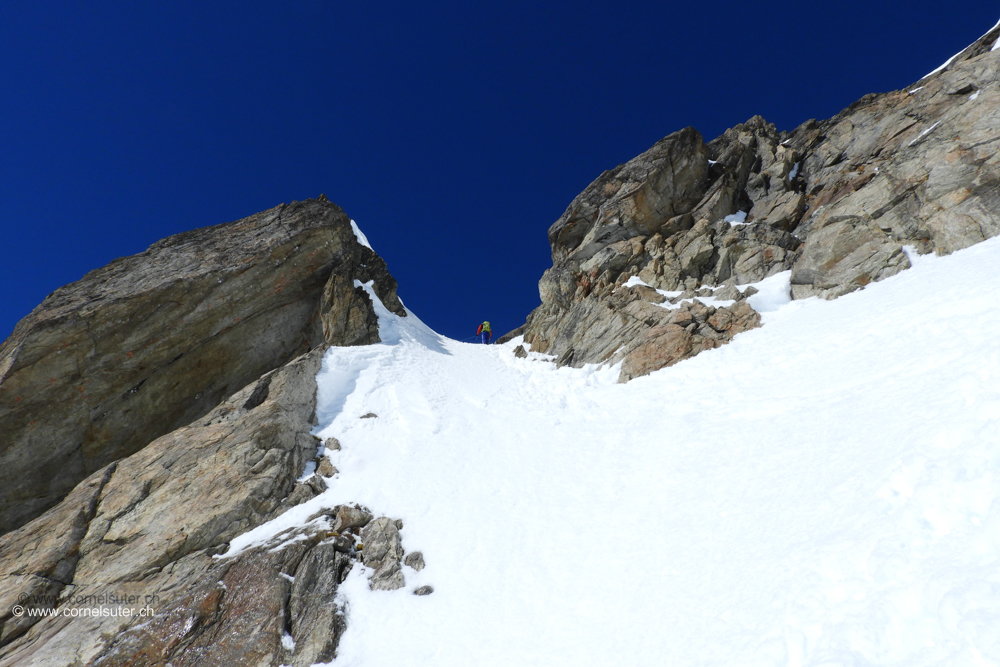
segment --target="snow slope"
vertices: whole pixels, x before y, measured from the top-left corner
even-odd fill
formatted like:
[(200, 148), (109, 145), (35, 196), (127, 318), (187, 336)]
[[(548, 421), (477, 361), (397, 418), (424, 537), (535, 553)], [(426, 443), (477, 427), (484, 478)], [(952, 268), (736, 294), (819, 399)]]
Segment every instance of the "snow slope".
[[(326, 493), (234, 542), (233, 549), (262, 539), (326, 506), (358, 501), (380, 514), (404, 519), (404, 548), (423, 551), (428, 566), (419, 574), (406, 567), (406, 589), (372, 593), (359, 566), (341, 588), (350, 612), (336, 665), (524, 665), (959, 666), (1000, 664), (1000, 309), (1000, 237), (944, 258), (914, 257), (915, 268), (834, 301), (783, 301), (770, 286), (763, 328), (737, 336), (730, 344), (622, 386), (616, 369), (557, 369), (540, 355), (516, 360), (511, 346), (477, 346), (441, 338), (413, 317), (401, 319), (380, 308), (383, 345), (330, 349), (318, 377), (320, 437), (337, 436), (344, 449), (328, 453), (339, 472)], [(436, 591), (416, 598), (409, 592), (426, 582)]]

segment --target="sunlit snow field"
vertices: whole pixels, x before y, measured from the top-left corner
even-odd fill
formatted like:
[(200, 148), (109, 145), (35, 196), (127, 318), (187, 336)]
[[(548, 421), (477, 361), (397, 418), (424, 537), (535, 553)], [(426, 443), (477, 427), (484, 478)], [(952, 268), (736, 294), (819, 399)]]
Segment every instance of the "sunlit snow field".
[[(512, 346), (480, 346), (441, 338), (417, 320), (380, 311), (381, 345), (329, 349), (319, 376), (318, 436), (339, 438), (343, 450), (327, 453), (339, 471), (325, 494), (232, 543), (236, 550), (328, 506), (359, 501), (377, 514), (404, 520), (403, 547), (423, 551), (427, 567), (418, 573), (404, 566), (407, 588), (392, 592), (369, 592), (366, 570), (356, 566), (341, 589), (349, 622), (334, 665), (463, 667), (491, 665), (964, 666), (1000, 663), (1000, 237), (944, 258), (915, 256), (915, 268), (834, 301), (786, 301), (787, 275), (770, 280), (754, 305), (764, 312), (764, 325), (711, 352), (620, 386), (617, 368), (558, 369), (539, 355), (516, 360)], [(436, 591), (425, 598), (410, 593), (426, 583)]]

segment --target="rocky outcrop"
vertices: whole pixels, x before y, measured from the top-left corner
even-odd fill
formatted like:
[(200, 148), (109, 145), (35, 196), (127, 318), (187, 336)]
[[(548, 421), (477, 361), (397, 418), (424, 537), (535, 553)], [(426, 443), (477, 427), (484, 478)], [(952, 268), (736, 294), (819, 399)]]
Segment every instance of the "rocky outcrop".
[[(789, 177), (795, 156), (783, 148), (775, 130), (758, 118), (707, 145), (692, 127), (666, 137), (646, 153), (602, 176), (581, 194), (549, 231), (554, 263), (539, 283), (542, 305), (530, 315), (522, 333), (534, 351), (553, 354), (560, 365), (623, 362), (621, 378), (624, 382), (723, 343), (737, 333), (759, 325), (759, 317), (745, 302), (712, 306), (713, 327), (707, 315), (696, 321), (661, 305), (665, 298), (657, 292), (693, 293), (704, 286), (754, 282), (779, 271), (802, 244), (785, 229), (774, 227), (731, 226), (724, 218), (749, 201), (748, 189), (759, 196), (778, 195), (779, 186), (793, 193)], [(761, 173), (782, 174), (769, 189), (762, 185)], [(708, 311), (701, 303), (696, 312)]]
[(1000, 83), (1000, 51), (989, 52), (1000, 36), (999, 26), (957, 56), (944, 68), (905, 90), (867, 96), (832, 119), (822, 122), (809, 121), (788, 135), (787, 144), (803, 155), (800, 172), (805, 188), (808, 213), (794, 233), (806, 241), (800, 259), (792, 267), (793, 294), (797, 298), (819, 295), (831, 299), (909, 267), (901, 246), (911, 245), (920, 253), (946, 254), (1000, 234)]
[[(55, 405), (45, 413), (38, 409), (48, 390), (57, 399), (65, 389), (59, 382), (39, 383), (37, 374), (59, 362), (61, 350), (75, 358), (76, 379), (94, 387), (81, 397), (108, 410), (105, 448), (92, 449), (92, 463), (121, 454), (77, 482), (52, 508), (0, 537), (0, 665), (310, 665), (333, 660), (347, 620), (336, 591), (357, 561), (373, 566), (372, 589), (391, 590), (403, 586), (401, 524), (358, 506), (323, 508), (305, 521), (240, 550), (229, 542), (323, 492), (339, 473), (321, 451), (340, 449), (338, 440), (314, 438), (317, 372), (328, 344), (352, 345), (379, 342), (378, 319), (363, 282), (394, 312), (405, 315), (383, 261), (357, 239), (351, 221), (324, 198), (283, 207), (234, 223), (165, 240), (138, 257), (122, 260), (54, 294), (24, 322), (4, 348), (6, 368), (2, 390), (31, 387), (40, 394), (16, 403), (18, 410), (0, 414), (6, 420), (46, 417), (47, 432), (71, 433), (80, 420), (80, 405)], [(226, 392), (210, 409), (166, 433), (125, 443), (111, 437), (129, 426), (135, 433), (146, 416), (160, 428), (189, 402), (207, 406), (194, 391)], [(30, 429), (22, 440), (13, 439), (5, 453), (17, 465), (29, 465), (23, 446), (41, 444)], [(135, 348), (131, 361), (115, 372), (109, 357), (116, 343)], [(149, 375), (133, 396), (114, 397), (139, 368)], [(58, 458), (57, 446), (31, 452), (43, 467)], [(158, 322), (163, 340), (148, 342)], [(101, 335), (74, 336), (87, 328)], [(184, 317), (169, 326), (170, 312)], [(229, 390), (246, 373), (242, 387)]]
[[(259, 565), (286, 572), (309, 554), (308, 550), (277, 556), (253, 553), (234, 563), (218, 564), (213, 556), (226, 550), (230, 539), (280, 514), (282, 501), (292, 490), (307, 461), (315, 455), (320, 442), (309, 433), (315, 405), (315, 375), (320, 366), (321, 350), (303, 356), (231, 396), (201, 420), (157, 439), (141, 451), (102, 469), (76, 487), (56, 508), (0, 539), (0, 605), (0, 645), (10, 644), (0, 652), (10, 664), (61, 664), (51, 656), (74, 655), (85, 665), (109, 649), (101, 637), (116, 637), (141, 620), (133, 617), (81, 618), (17, 616), (15, 606), (68, 609), (74, 600), (87, 600), (111, 592), (121, 597), (136, 596), (130, 607), (152, 606), (164, 628), (171, 627), (171, 608), (182, 617), (185, 609), (212, 617), (213, 633), (224, 632), (226, 613), (234, 627), (242, 622), (230, 603), (233, 595), (258, 595), (235, 586), (217, 590), (233, 567), (246, 572), (238, 577), (264, 599), (288, 593), (279, 577), (252, 571)], [(249, 408), (248, 400), (264, 380), (269, 382), (268, 396)], [(174, 639), (189, 646), (192, 627)], [(339, 572), (343, 565), (333, 561), (329, 565)], [(163, 650), (172, 650), (165, 635)]]
[(370, 579), (370, 589), (375, 590), (395, 590), (403, 587), (405, 583), (401, 569), (404, 553), (398, 529), (393, 521), (384, 517), (369, 522), (360, 533), (363, 544), (363, 561), (366, 566), (375, 570)]
[[(663, 292), (702, 292), (705, 296), (790, 270), (793, 298), (835, 298), (910, 267), (904, 246), (913, 246), (916, 252), (949, 253), (1000, 233), (1000, 84), (1000, 51), (990, 51), (1000, 35), (998, 26), (939, 70), (906, 90), (867, 96), (829, 121), (810, 121), (786, 134), (757, 116), (706, 144), (692, 127), (670, 135), (642, 155), (599, 176), (548, 230), (554, 263), (538, 283), (542, 303), (517, 332), (534, 351), (552, 354), (559, 364), (622, 363), (621, 380), (626, 381), (726, 342), (734, 335), (758, 325), (759, 319), (744, 302), (719, 308), (690, 329), (676, 321), (677, 313), (659, 306)], [(701, 309), (716, 305), (705, 298)]]
[[(372, 568), (371, 589), (394, 590), (404, 586), (401, 565), (405, 558), (397, 520), (374, 516), (364, 507), (343, 505), (319, 511), (309, 520), (242, 551), (231, 552), (229, 541), (288, 510), (288, 499), (315, 478), (296, 483), (321, 444), (312, 434), (316, 384), (322, 349), (301, 356), (236, 393), (202, 419), (159, 438), (138, 453), (109, 465), (82, 482), (55, 508), (0, 539), (0, 666), (65, 664), (98, 665), (172, 664), (177, 665), (309, 665), (332, 660), (347, 621), (336, 592), (356, 561)], [(420, 553), (405, 561), (416, 570), (424, 566)], [(268, 389), (265, 398), (251, 401), (265, 382)], [(94, 609), (106, 611), (106, 616), (83, 615)], [(38, 615), (44, 609), (55, 610), (56, 616)]]
[[(281, 206), (230, 224), (191, 231), (159, 241), (142, 254), (117, 260), (54, 293), (20, 323), (0, 351), (0, 533), (15, 529), (60, 501), (84, 478), (139, 450), (157, 438), (203, 417), (227, 396), (301, 354), (324, 344), (355, 345), (378, 341), (377, 321), (370, 298), (354, 282), (374, 280), (374, 291), (389, 309), (402, 316), (406, 314), (395, 293), (396, 285), (379, 256), (358, 241), (344, 211), (322, 198)], [(262, 384), (251, 402), (266, 399), (268, 386)]]

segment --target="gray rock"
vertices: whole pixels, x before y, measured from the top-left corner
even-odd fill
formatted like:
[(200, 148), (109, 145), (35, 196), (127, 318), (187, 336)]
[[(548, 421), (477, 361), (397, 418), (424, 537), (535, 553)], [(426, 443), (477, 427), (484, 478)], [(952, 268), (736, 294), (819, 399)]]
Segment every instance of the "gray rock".
[(728, 285), (715, 291), (714, 295), (717, 299), (724, 300), (738, 300), (745, 297), (744, 296), (735, 285)]
[[(995, 149), (1000, 118), (1000, 51), (990, 51), (994, 30), (942, 70), (906, 90), (867, 96), (828, 121), (808, 121), (790, 133), (782, 133), (757, 115), (707, 144), (690, 128), (666, 138), (647, 152), (597, 178), (548, 230), (554, 264), (539, 280), (540, 306), (528, 316), (522, 335), (533, 350), (552, 355), (560, 366), (623, 362), (622, 382), (724, 343), (732, 336), (760, 322), (744, 307), (719, 316), (722, 328), (697, 320), (679, 326), (653, 306), (650, 290), (621, 287), (633, 275), (657, 290), (684, 291), (687, 299), (706, 287), (753, 283), (792, 268), (793, 297), (835, 298), (910, 267), (902, 245), (913, 245), (918, 252), (949, 253), (1000, 233), (1000, 157)], [(732, 225), (723, 218), (740, 210), (747, 213), (746, 224)], [(694, 166), (702, 160), (711, 161), (704, 170)], [(728, 289), (729, 298), (745, 300)]]
[(432, 594), (434, 591), (433, 587), (429, 585), (424, 585), (414, 590), (413, 593), (414, 595), (421, 596)]
[(705, 148), (700, 135), (691, 127), (663, 139), (643, 154), (627, 163), (603, 174), (572, 202), (565, 212), (548, 232), (553, 251), (553, 258), (558, 261), (573, 255), (576, 261), (584, 261), (613, 243), (640, 234), (651, 235), (661, 230), (680, 215), (691, 211), (704, 194), (703, 182), (708, 168)]
[(337, 544), (321, 544), (312, 549), (303, 557), (295, 571), (294, 582), (288, 604), (288, 615), (291, 620), (291, 630), (295, 643), (292, 665), (306, 667), (318, 662), (329, 662), (333, 660), (338, 642), (346, 627), (345, 611), (335, 604), (338, 587), (343, 582), (351, 568), (351, 561), (343, 552), (348, 551)]
[(374, 413), (366, 413), (359, 418), (364, 419), (378, 418), (378, 415)]
[(362, 559), (365, 565), (376, 570), (370, 580), (370, 589), (375, 590), (393, 590), (403, 587), (404, 581), (400, 565), (403, 558), (403, 551), (398, 529), (393, 521), (384, 516), (371, 521), (361, 530), (361, 539), (363, 544)]
[[(142, 449), (157, 438), (202, 418), (233, 392), (316, 346), (365, 344), (378, 341), (377, 322), (369, 296), (353, 282), (374, 280), (374, 288), (389, 310), (405, 315), (383, 260), (356, 240), (347, 215), (324, 198), (283, 205), (236, 222), (191, 231), (159, 241), (142, 254), (119, 259), (56, 291), (22, 321), (0, 348), (0, 428), (5, 445), (0, 454), (0, 533), (15, 529), (59, 502), (81, 481), (110, 463)], [(266, 408), (269, 387), (264, 379), (238, 406), (251, 413)]]
[[(1, 641), (4, 663), (64, 664), (66, 654), (87, 665), (99, 659), (102, 665), (161, 664), (184, 657), (185, 664), (257, 664), (281, 653), (281, 637), (288, 618), (297, 648), (281, 659), (288, 664), (308, 664), (330, 658), (343, 627), (343, 613), (333, 604), (336, 584), (343, 580), (351, 561), (335, 543), (319, 544), (325, 534), (284, 535), (276, 542), (232, 558), (214, 559), (232, 538), (276, 516), (316, 447), (309, 422), (315, 409), (315, 375), (320, 366), (321, 350), (300, 357), (270, 375), (268, 399), (247, 413), (243, 407), (259, 383), (250, 384), (196, 423), (161, 437), (141, 451), (103, 469), (77, 486), (59, 505), (19, 529), (0, 537), (0, 598), (4, 599)], [(9, 607), (24, 594), (44, 603), (65, 590), (81, 595), (111, 591), (135, 596), (138, 606), (154, 606), (156, 617), (46, 618), (32, 624), (13, 622)], [(294, 573), (293, 584), (281, 573)]]
[(369, 567), (378, 568), (386, 560), (402, 561), (403, 551), (398, 530), (392, 520), (385, 517), (380, 517), (369, 522), (361, 531), (361, 540), (364, 545), (363, 554), (363, 563)]
[(336, 509), (333, 530), (339, 533), (342, 533), (352, 529), (362, 527), (368, 524), (372, 520), (373, 515), (365, 509), (358, 507), (354, 507), (346, 506), (340, 506)]
[(425, 564), (422, 552), (418, 551), (407, 554), (404, 560), (404, 564), (418, 571), (422, 570), (425, 566)]
[[(339, 639), (346, 627), (344, 610), (335, 603), (337, 589), (349, 571), (352, 560), (312, 537), (277, 550), (261, 548), (246, 552), (234, 559), (213, 560), (202, 553), (191, 554), (174, 564), (171, 569), (137, 584), (119, 584), (114, 590), (135, 593), (142, 600), (150, 598), (156, 615), (131, 621), (111, 618), (92, 622), (76, 620), (62, 627), (45, 620), (49, 642), (17, 642), (5, 648), (8, 659), (32, 658), (42, 664), (65, 664), (65, 650), (79, 641), (81, 663), (120, 666), (140, 664), (210, 665), (229, 664), (283, 664), (304, 666), (333, 659)], [(107, 633), (107, 649), (95, 651), (94, 643), (72, 633), (83, 625), (92, 634)], [(294, 640), (294, 651), (284, 648), (281, 637), (288, 631)]]
[[(395, 283), (377, 273), (384, 264), (367, 249), (358, 252), (347, 217), (325, 200), (290, 207), (265, 225), (254, 219), (163, 241), (145, 254), (115, 264), (49, 298), (44, 307), (62, 306), (61, 314), (39, 309), (4, 347), (3, 391), (32, 380), (25, 363), (49, 364), (32, 335), (64, 335), (66, 327), (83, 320), (116, 335), (112, 319), (170, 297), (179, 301), (165, 310), (212, 303), (213, 281), (202, 282), (200, 270), (213, 265), (209, 257), (176, 284), (161, 284), (158, 271), (172, 272), (200, 252), (220, 252), (229, 259), (256, 251), (240, 268), (267, 290), (234, 305), (234, 312), (256, 313), (261, 321), (231, 338), (221, 330), (213, 338), (245, 343), (239, 355), (247, 360), (261, 352), (254, 332), (272, 317), (292, 316), (274, 299), (313, 304), (310, 321), (320, 346), (308, 352), (310, 338), (275, 370), (262, 371), (205, 413), (82, 479), (55, 507), (0, 537), (0, 599), (7, 599), (0, 613), (0, 664), (63, 664), (69, 654), (77, 664), (308, 664), (331, 660), (344, 625), (343, 612), (334, 604), (336, 590), (354, 559), (353, 537), (335, 534), (322, 521), (281, 534), (265, 546), (220, 560), (232, 539), (326, 488), (320, 474), (296, 483), (320, 443), (311, 433), (316, 405), (316, 376), (326, 341), (348, 344), (378, 341), (368, 297), (336, 277), (368, 275), (393, 306)], [(24, 595), (38, 606), (61, 604), (59, 596), (112, 591), (155, 603), (156, 617), (14, 618), (10, 607)], [(212, 323), (212, 314), (193, 312), (182, 325), (163, 326), (176, 350)], [(337, 507), (332, 522), (352, 531), (371, 520), (371, 514), (358, 507)], [(153, 405), (133, 404), (139, 419), (172, 401), (188, 401), (182, 391)], [(302, 292), (317, 271), (328, 271), (312, 294)], [(389, 586), (394, 580), (387, 558), (378, 585)], [(215, 283), (246, 287), (240, 272)], [(301, 218), (303, 230), (268, 227)], [(197, 379), (180, 373), (172, 378), (180, 389)], [(93, 292), (84, 306), (73, 303), (85, 287)], [(343, 250), (346, 267), (323, 258)], [(269, 335), (281, 335), (282, 326), (298, 326), (290, 319), (272, 327)], [(176, 289), (188, 279), (191, 295), (180, 299)], [(289, 631), (296, 647), (288, 650), (281, 639)], [(334, 218), (313, 223), (308, 218), (325, 212)], [(146, 336), (142, 319), (127, 326)], [(283, 235), (286, 245), (270, 246), (271, 238)], [(36, 449), (42, 466), (52, 452)], [(106, 388), (114, 379), (94, 371)], [(226, 242), (247, 245), (226, 253)], [(160, 357), (143, 350), (147, 364)], [(87, 346), (87, 341), (69, 339), (69, 345)], [(51, 316), (47, 330), (37, 324)]]
[(370, 590), (383, 590), (388, 591), (395, 590), (405, 587), (405, 582), (401, 568), (401, 563), (397, 560), (386, 558), (371, 577), (369, 581)]
[(282, 502), (282, 507), (287, 508), (292, 507), (307, 501), (313, 498), (326, 490), (326, 485), (322, 478), (317, 475), (313, 475), (303, 482), (296, 483), (292, 491)]
[(338, 470), (327, 457), (321, 457), (317, 465), (317, 471), (319, 475), (328, 478), (338, 474)]
[[(805, 216), (795, 233), (806, 240), (806, 250), (795, 265), (795, 297), (819, 295), (830, 299), (901, 271), (909, 265), (899, 246), (912, 245), (920, 252), (950, 253), (1000, 233), (1000, 220), (995, 213), (1000, 205), (1000, 162), (995, 149), (997, 120), (1000, 106), (1000, 76), (997, 65), (998, 52), (990, 52), (980, 39), (942, 70), (901, 91), (866, 97), (829, 121), (805, 123), (790, 134), (787, 141), (805, 154), (801, 171), (810, 183)], [(976, 100), (956, 91), (977, 90)]]
[[(641, 298), (644, 291), (619, 287), (605, 299), (585, 297), (567, 312), (536, 310), (529, 320), (528, 330), (538, 331), (531, 345), (537, 349), (540, 345), (551, 354), (553, 350), (563, 350), (556, 364), (577, 366), (582, 363), (606, 362), (610, 363), (623, 362), (620, 380), (627, 381), (720, 345), (738, 333), (759, 325), (759, 315), (743, 301), (728, 309), (720, 308), (713, 316), (716, 322), (726, 322), (725, 326), (711, 327), (707, 309), (698, 310), (699, 317), (693, 317), (690, 305), (677, 310), (668, 310)], [(682, 325), (674, 326), (678, 318), (690, 318)], [(539, 323), (536, 318), (546, 316), (552, 318)], [(689, 299), (695, 292), (688, 292)]]
[(334, 534), (328, 540), (333, 546), (336, 551), (344, 553), (350, 553), (354, 551), (354, 542), (349, 535), (340, 535)]
[(815, 295), (831, 298), (853, 291), (871, 282), (888, 276), (910, 267), (909, 261), (903, 252), (900, 244), (891, 240), (878, 228), (864, 223), (858, 218), (834, 222), (812, 232), (803, 250), (801, 257), (794, 267), (791, 279), (794, 298), (804, 298)]
[(517, 358), (527, 358), (528, 354), (523, 345), (518, 345), (514, 350), (514, 356)]
[(336, 451), (340, 450), (341, 446), (339, 440), (333, 437), (330, 437), (325, 440), (323, 444), (327, 450)]

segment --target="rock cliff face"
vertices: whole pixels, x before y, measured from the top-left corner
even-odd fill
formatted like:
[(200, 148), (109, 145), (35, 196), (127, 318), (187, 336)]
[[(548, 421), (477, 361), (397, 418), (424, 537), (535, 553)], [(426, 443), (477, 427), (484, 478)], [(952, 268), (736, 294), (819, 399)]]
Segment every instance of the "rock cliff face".
[[(296, 480), (320, 444), (309, 432), (315, 406), (315, 378), (323, 350), (305, 354), (236, 393), (200, 420), (159, 438), (139, 452), (96, 471), (52, 510), (0, 539), (0, 569), (4, 574), (0, 596), (0, 665), (116, 664), (307, 664), (331, 658), (344, 623), (342, 611), (333, 604), (336, 588), (350, 568), (349, 547), (327, 539), (329, 522), (319, 522), (278, 550), (271, 544), (245, 551), (231, 558), (216, 558), (231, 539), (288, 509), (281, 501), (296, 491)], [(15, 604), (34, 609), (111, 607), (131, 609), (133, 616), (38, 618), (14, 613)], [(139, 616), (148, 607), (155, 615)]]
[[(22, 323), (3, 347), (3, 386), (4, 470), (5, 520), (12, 529), (0, 538), (0, 665), (117, 664), (217, 665), (222, 664), (306, 665), (331, 660), (346, 622), (335, 600), (337, 588), (357, 559), (356, 536), (366, 524), (397, 526), (360, 508), (338, 507), (318, 512), (306, 526), (246, 550), (228, 554), (229, 541), (321, 492), (334, 472), (324, 458), (318, 475), (298, 481), (322, 444), (309, 433), (314, 425), (316, 377), (325, 347), (379, 342), (378, 322), (370, 296), (356, 282), (368, 283), (390, 311), (406, 316), (384, 262), (357, 238), (351, 222), (339, 208), (322, 198), (276, 208), (241, 221), (167, 238), (140, 255), (119, 260), (54, 293)], [(403, 552), (397, 531), (392, 557), (382, 557), (386, 568), (398, 571)], [(371, 586), (390, 590), (403, 584), (397, 571)], [(93, 608), (115, 611), (103, 616), (79, 615)], [(63, 615), (43, 616), (38, 610), (56, 610)]]
[[(990, 51), (1000, 35), (998, 26), (947, 64), (907, 90), (867, 96), (828, 121), (808, 121), (792, 132), (780, 133), (758, 115), (707, 144), (693, 127), (674, 133), (631, 161), (599, 176), (548, 230), (554, 263), (538, 284), (542, 303), (519, 331), (534, 350), (553, 354), (561, 365), (622, 361), (622, 382), (714, 347), (759, 324), (759, 317), (734, 288), (790, 269), (793, 298), (840, 296), (910, 267), (903, 246), (912, 246), (918, 253), (949, 253), (1000, 233), (1000, 85), (1000, 51)], [(692, 304), (699, 295), (707, 306)]]
[(378, 341), (377, 321), (368, 295), (353, 282), (373, 280), (378, 296), (393, 313), (406, 314), (395, 294), (396, 285), (379, 256), (357, 241), (349, 219), (340, 208), (322, 198), (278, 207), (233, 223), (184, 233), (158, 242), (142, 254), (118, 260), (55, 292), (20, 323), (0, 351), (0, 533), (15, 529), (61, 500), (78, 482), (116, 460), (136, 452), (160, 436), (200, 418), (241, 387), (320, 344), (355, 345)]

